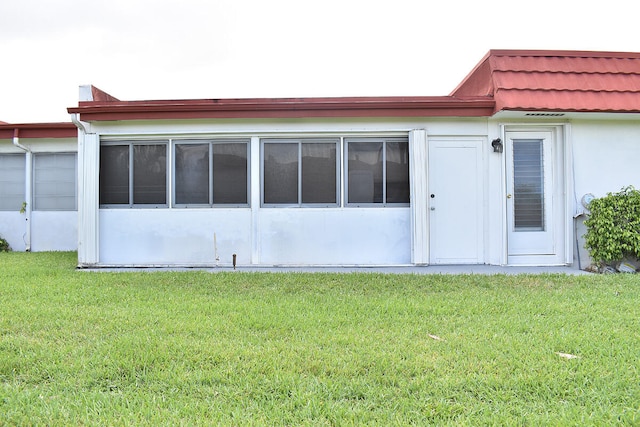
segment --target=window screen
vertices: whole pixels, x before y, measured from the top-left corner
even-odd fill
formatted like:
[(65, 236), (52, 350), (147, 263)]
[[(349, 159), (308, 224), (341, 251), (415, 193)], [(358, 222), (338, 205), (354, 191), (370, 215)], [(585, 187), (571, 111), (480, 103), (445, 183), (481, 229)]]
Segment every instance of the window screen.
[(210, 155), (209, 144), (177, 144), (175, 148), (175, 204), (209, 204), (209, 173)]
[(22, 203), (25, 202), (25, 154), (2, 154), (0, 157), (0, 210), (7, 211), (19, 211), (22, 207)]
[(294, 143), (270, 143), (264, 145), (264, 204), (294, 204), (298, 203), (298, 144)]
[(263, 204), (316, 205), (336, 205), (338, 201), (338, 178), (337, 153), (338, 141), (325, 139), (311, 139), (295, 140), (265, 140), (263, 147)]
[(181, 141), (175, 145), (175, 204), (180, 205), (198, 204), (203, 205), (246, 205), (248, 201), (248, 142), (225, 142), (211, 141), (189, 142)]
[(348, 145), (348, 203), (382, 203), (383, 199), (383, 142), (350, 142)]
[(213, 165), (213, 204), (248, 204), (248, 143), (212, 143)]
[(100, 146), (100, 205), (167, 205), (167, 143), (158, 142), (141, 143), (128, 141), (121, 143), (111, 143)]
[(301, 145), (302, 169), (301, 173), (302, 195), (302, 203), (315, 204), (333, 204), (337, 202), (336, 186), (337, 182), (336, 143), (306, 143)]
[(166, 145), (136, 145), (133, 146), (134, 163), (133, 186), (133, 204), (166, 204), (166, 182), (167, 178), (166, 171), (166, 153), (167, 149)]
[(60, 153), (53, 154), (34, 154), (34, 209), (39, 210), (76, 210), (76, 154)]
[(409, 194), (409, 163), (408, 140), (395, 138), (362, 138), (364, 139), (347, 140), (347, 204), (406, 204), (410, 203)]
[(130, 204), (129, 186), (130, 150), (130, 145), (102, 145), (100, 151), (100, 204), (110, 205), (111, 204)]

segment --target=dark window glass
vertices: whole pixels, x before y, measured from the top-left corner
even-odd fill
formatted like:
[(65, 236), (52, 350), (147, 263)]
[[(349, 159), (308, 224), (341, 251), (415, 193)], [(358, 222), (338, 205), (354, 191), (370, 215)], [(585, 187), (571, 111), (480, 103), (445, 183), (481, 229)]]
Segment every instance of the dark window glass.
[(179, 144), (175, 146), (175, 190), (176, 204), (209, 204), (209, 144)]
[(383, 142), (375, 141), (353, 141), (348, 143), (348, 203), (383, 203)]
[(166, 172), (166, 145), (133, 145), (134, 164), (133, 185), (133, 204), (166, 204), (166, 181), (167, 177)]
[(268, 143), (263, 146), (264, 156), (264, 204), (298, 204), (298, 143)]
[(212, 145), (213, 155), (213, 204), (248, 204), (248, 189), (248, 144), (244, 143), (216, 143)]
[(386, 203), (409, 203), (409, 164), (408, 141), (387, 141), (386, 144)]
[(129, 204), (129, 156), (130, 150), (129, 145), (103, 145), (100, 149), (100, 204)]
[(337, 203), (336, 178), (336, 143), (302, 143), (302, 203), (316, 204), (321, 203), (326, 203), (333, 204)]

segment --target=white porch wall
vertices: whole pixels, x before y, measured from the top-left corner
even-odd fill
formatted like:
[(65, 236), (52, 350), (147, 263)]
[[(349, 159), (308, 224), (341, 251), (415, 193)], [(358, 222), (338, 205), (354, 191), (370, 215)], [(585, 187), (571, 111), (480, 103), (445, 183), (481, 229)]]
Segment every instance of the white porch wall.
[(308, 209), (304, 208), (278, 209), (261, 209), (258, 224), (259, 233), (260, 263), (268, 265), (278, 264), (287, 265), (384, 265), (410, 264), (411, 260), (410, 208), (380, 208)]
[(101, 209), (99, 213), (99, 241), (100, 265), (215, 265), (214, 233), (220, 265), (232, 265), (232, 254), (237, 254), (238, 265), (251, 263), (251, 213), (249, 208), (221, 209)]
[(31, 224), (32, 228), (31, 233), (31, 251), (35, 252), (48, 251), (75, 251), (77, 248), (77, 232), (78, 216), (77, 211), (32, 211)]
[(25, 215), (18, 212), (8, 211), (0, 211), (0, 237), (6, 239), (13, 251), (26, 251), (25, 239), (26, 227)]
[(251, 211), (247, 208), (228, 209), (100, 209), (100, 265), (215, 265), (215, 245), (221, 266), (232, 265), (233, 254), (237, 254), (237, 265), (387, 265), (410, 264), (410, 208), (347, 208), (343, 209), (271, 208), (260, 209), (258, 216), (258, 259), (252, 259)]

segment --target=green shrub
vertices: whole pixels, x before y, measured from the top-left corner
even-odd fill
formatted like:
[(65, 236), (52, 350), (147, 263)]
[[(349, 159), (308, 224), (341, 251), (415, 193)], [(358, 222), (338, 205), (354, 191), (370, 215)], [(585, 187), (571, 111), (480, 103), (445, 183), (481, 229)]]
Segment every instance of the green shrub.
[(9, 243), (4, 238), (0, 237), (0, 252), (7, 252), (11, 251), (11, 249)]
[(616, 193), (609, 193), (604, 197), (593, 200), (589, 206), (590, 214), (585, 223), (587, 231), (584, 236), (586, 241), (585, 246), (589, 251), (592, 259), (601, 266), (628, 258), (640, 258), (640, 190), (636, 190), (633, 186), (629, 186)]

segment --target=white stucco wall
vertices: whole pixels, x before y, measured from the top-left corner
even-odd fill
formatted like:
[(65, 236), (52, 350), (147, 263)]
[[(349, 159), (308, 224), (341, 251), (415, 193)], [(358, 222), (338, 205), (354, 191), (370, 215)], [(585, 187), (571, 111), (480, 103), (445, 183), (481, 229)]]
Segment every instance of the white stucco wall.
[(588, 252), (584, 247), (584, 235), (586, 231), (584, 224), (587, 215), (579, 215), (584, 211), (581, 204), (582, 196), (587, 193), (591, 193), (597, 197), (605, 196), (609, 192), (618, 192), (624, 187), (631, 185), (640, 190), (640, 120), (623, 120), (611, 122), (601, 120), (587, 121), (576, 120), (572, 122), (573, 156), (575, 183), (575, 195), (576, 205), (575, 234), (577, 239), (576, 252), (576, 263), (580, 259), (580, 264), (583, 268), (591, 263)]
[(572, 127), (576, 195), (579, 199), (586, 193), (592, 193), (597, 197), (604, 196), (608, 192), (617, 192), (623, 187), (630, 185), (640, 188), (640, 121), (623, 121), (611, 122), (597, 121), (593, 122), (581, 121), (574, 121)]

